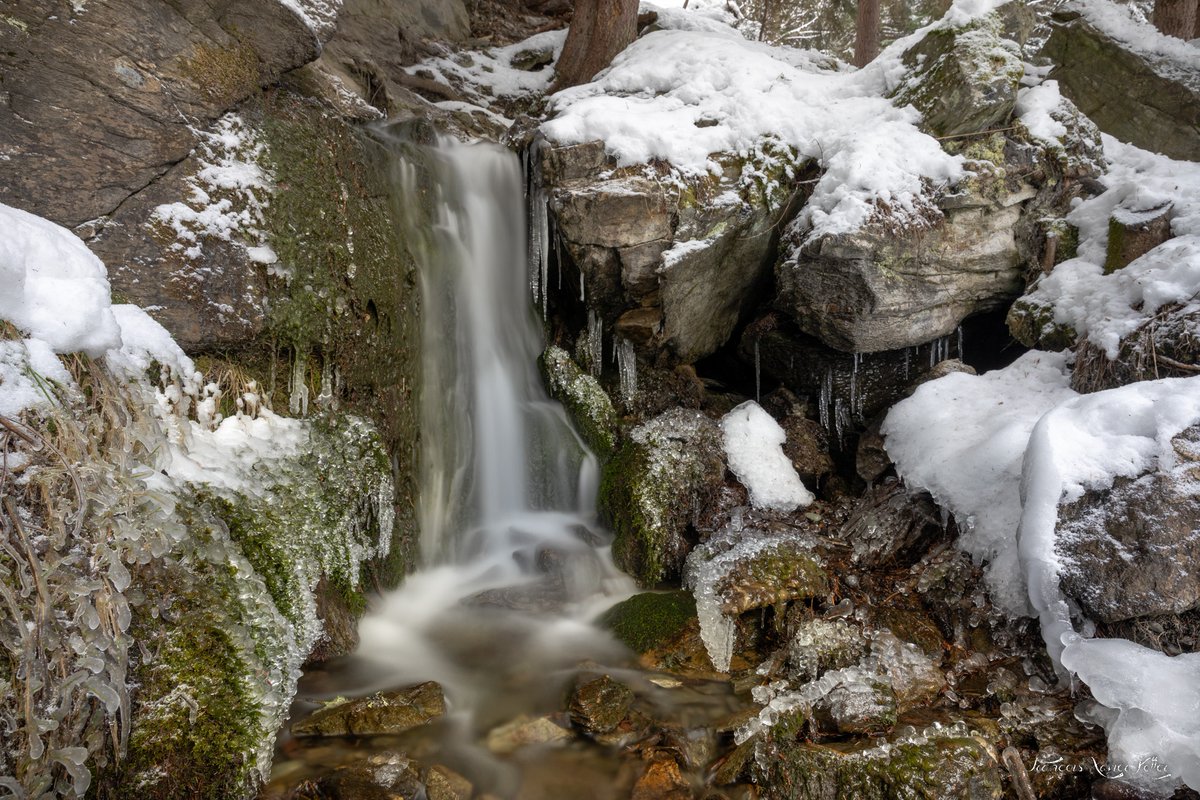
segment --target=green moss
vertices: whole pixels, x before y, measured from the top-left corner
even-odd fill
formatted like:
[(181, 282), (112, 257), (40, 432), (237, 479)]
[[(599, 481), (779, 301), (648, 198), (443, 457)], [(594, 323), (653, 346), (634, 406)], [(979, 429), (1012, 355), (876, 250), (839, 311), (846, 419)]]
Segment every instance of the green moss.
[(612, 632), (617, 639), (635, 652), (642, 653), (659, 648), (667, 644), (685, 628), (689, 621), (696, 618), (696, 607), (694, 598), (689, 591), (678, 590), (667, 592), (649, 592), (638, 594), (614, 606), (604, 613), (597, 622), (599, 626)]
[(540, 356), (539, 363), (545, 383), (552, 397), (562, 403), (585, 442), (602, 459), (609, 459), (615, 450), (619, 426), (619, 419), (610, 399), (596, 379), (584, 373), (565, 351), (560, 348), (551, 346)]
[(1062, 350), (1073, 347), (1078, 338), (1077, 333), (1072, 326), (1055, 321), (1053, 307), (1040, 303), (1034, 302), (1027, 297), (1021, 297), (1010, 308), (1006, 320), (1010, 332), (1016, 340), (1027, 347), (1054, 350)]
[(258, 57), (253, 47), (243, 41), (227, 47), (217, 46), (202, 43), (196, 46), (191, 57), (182, 63), (182, 75), (199, 87), (214, 103), (230, 105), (248, 96), (257, 90), (260, 78)]
[(1108, 230), (1106, 254), (1104, 264), (1104, 272), (1109, 275), (1121, 268), (1125, 250), (1126, 228), (1114, 218), (1110, 218), (1108, 224)]

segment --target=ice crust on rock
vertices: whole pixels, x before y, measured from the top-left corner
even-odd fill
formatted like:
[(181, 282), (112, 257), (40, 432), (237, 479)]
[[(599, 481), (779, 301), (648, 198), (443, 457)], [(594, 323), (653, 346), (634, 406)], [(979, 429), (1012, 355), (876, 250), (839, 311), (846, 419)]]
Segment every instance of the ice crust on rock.
[(750, 493), (751, 504), (757, 508), (788, 512), (811, 504), (816, 497), (803, 485), (790, 460), (783, 452), (782, 446), (786, 440), (786, 433), (773, 417), (754, 401), (748, 401), (731, 410), (720, 422), (724, 446), (730, 468)]

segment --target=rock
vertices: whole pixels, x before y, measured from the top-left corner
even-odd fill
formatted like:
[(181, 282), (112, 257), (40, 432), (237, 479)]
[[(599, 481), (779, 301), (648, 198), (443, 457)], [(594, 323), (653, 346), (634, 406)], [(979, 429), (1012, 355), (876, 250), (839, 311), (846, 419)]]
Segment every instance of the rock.
[[(718, 350), (769, 281), (777, 230), (794, 212), (792, 172), (788, 172), (794, 153), (762, 164), (748, 163), (746, 155), (716, 154), (713, 159), (724, 166), (724, 175), (696, 177), (678, 185), (625, 175), (607, 176), (610, 165), (601, 143), (561, 146), (538, 139), (540, 175), (562, 251), (565, 282), (560, 301), (574, 306), (580, 297), (609, 329), (618, 324), (646, 357), (666, 350), (674, 364), (693, 362)], [(755, 181), (742, 180), (743, 174), (755, 174)]]
[(860, 435), (855, 454), (855, 470), (857, 475), (869, 484), (877, 480), (894, 465), (886, 450), (885, 438), (882, 434), (881, 429), (886, 414), (876, 417)]
[(1171, 202), (1147, 210), (1132, 212), (1120, 207), (1116, 208), (1109, 220), (1107, 248), (1104, 269), (1107, 274), (1122, 268), (1172, 237), (1171, 222)]
[(944, 653), (942, 636), (935, 622), (923, 612), (915, 609), (887, 608), (872, 608), (868, 612), (870, 621), (873, 626), (888, 629), (900, 642), (914, 645), (930, 659), (936, 662), (940, 662)]
[(690, 591), (677, 590), (665, 592), (646, 592), (635, 595), (611, 608), (603, 614), (597, 622), (600, 627), (611, 631), (616, 638), (636, 653), (641, 654), (664, 646), (681, 633), (690, 621), (696, 618), (695, 601)]
[(933, 736), (926, 744), (896, 743), (883, 750), (862, 740), (820, 745), (781, 738), (761, 741), (757, 749), (753, 773), (767, 800), (838, 800), (849, 797), (859, 800), (889, 800), (900, 797), (935, 797), (941, 800), (999, 800), (1003, 795), (1002, 775), (996, 759), (980, 741), (971, 736)]
[(627, 686), (613, 679), (608, 675), (602, 676), (577, 684), (571, 696), (568, 707), (573, 724), (590, 734), (608, 733), (614, 730), (626, 716), (634, 699), (633, 691)]
[(786, 240), (776, 275), (780, 287), (776, 306), (790, 315), (801, 330), (846, 353), (871, 353), (918, 346), (952, 333), (967, 316), (1002, 305), (1018, 294), (1023, 286), (1022, 257), (1013, 231), (1021, 215), (1021, 203), (1033, 197), (1033, 191), (1018, 190), (991, 200), (975, 195), (953, 209), (933, 210), (927, 224), (907, 224), (900, 228), (882, 218), (854, 232), (804, 241), (802, 233)]
[(619, 419), (608, 396), (595, 378), (584, 373), (565, 351), (552, 345), (542, 355), (539, 361), (545, 383), (552, 397), (562, 403), (588, 445), (602, 459), (610, 457), (615, 449), (619, 425)]
[(522, 715), (515, 719), (490, 731), (486, 739), (488, 749), (498, 755), (507, 755), (525, 746), (561, 744), (572, 737), (570, 732), (547, 717), (532, 718)]
[(162, 0), (125, 0), (66, 9), (53, 0), (31, 0), (6, 11), (5, 25), (0, 30), (0, 70), (4, 75), (5, 102), (0, 109), (0, 137), (6, 144), (5, 169), (0, 177), (0, 200), (70, 227), (116, 212), (123, 203), (185, 158), (197, 143), (193, 132), (282, 74), (317, 57), (323, 41), (284, 4), (269, 0), (182, 6)]
[(344, 0), (338, 12), (336, 33), (324, 50), (318, 63), (322, 71), (334, 76), (343, 93), (354, 92), (387, 116), (392, 116), (410, 102), (411, 92), (403, 69), (429, 53), (425, 40), (460, 41), (471, 35), (468, 13), (462, 0), (428, 0), (419, 4), (396, 3), (385, 0)]
[(747, 611), (793, 600), (826, 596), (829, 591), (828, 574), (815, 558), (813, 553), (798, 542), (784, 539), (775, 546), (764, 548), (745, 558), (737, 560), (717, 583), (716, 589), (721, 601), (721, 612), (730, 617), (735, 617)]
[(823, 479), (835, 472), (835, 466), (829, 452), (826, 432), (819, 422), (809, 419), (802, 414), (792, 414), (783, 418), (781, 425), (786, 435), (786, 440), (783, 445), (784, 454), (788, 457), (804, 485), (816, 491), (822, 484)]
[(738, 783), (745, 779), (752, 763), (757, 743), (757, 737), (752, 737), (738, 745), (715, 764), (715, 768), (712, 774), (712, 784), (719, 786), (725, 786)]
[(1168, 47), (1141, 47), (1130, 44), (1128, 34), (1119, 39), (1101, 18), (1093, 18), (1086, 4), (1070, 5), (1053, 15), (1050, 35), (1042, 52), (1054, 66), (1049, 76), (1058, 81), (1063, 92), (1102, 130), (1121, 140), (1176, 159), (1200, 161), (1200, 76), (1194, 56), (1181, 47), (1169, 48), (1171, 40), (1160, 35), (1144, 22), (1133, 33), (1147, 41), (1160, 40), (1168, 43)]
[(883, 681), (859, 682), (842, 681), (834, 685), (814, 706), (813, 720), (824, 732), (846, 734), (870, 734), (890, 731), (897, 719), (896, 697), (890, 686)]
[(653, 761), (649, 764), (645, 772), (637, 781), (633, 789), (631, 800), (692, 800), (691, 786), (683, 776), (677, 763), (673, 759), (665, 758)]
[(1192, 426), (1171, 440), (1179, 461), (1173, 468), (1132, 478), (1118, 477), (1108, 491), (1088, 491), (1077, 501), (1060, 506), (1056, 536), (1057, 547), (1064, 564), (1060, 582), (1065, 595), (1077, 602), (1089, 618), (1108, 623), (1144, 616), (1182, 613), (1200, 606), (1200, 577), (1192, 567), (1200, 556), (1200, 490), (1200, 426)]
[(826, 620), (817, 618), (804, 620), (797, 627), (787, 644), (787, 672), (789, 679), (798, 684), (816, 680), (829, 670), (845, 668), (857, 663), (868, 652), (869, 644), (858, 623), (845, 619)]
[(908, 566), (918, 560), (934, 541), (945, 535), (945, 530), (939, 519), (940, 511), (926, 492), (911, 497), (902, 481), (894, 477), (889, 477), (869, 488), (853, 506), (850, 515), (839, 534), (843, 541), (852, 545), (854, 561), (865, 569)]
[(425, 787), (421, 780), (415, 763), (397, 753), (382, 753), (336, 769), (316, 781), (322, 800), (394, 800), (398, 797), (415, 798), (425, 794)]
[(1025, 346), (1031, 348), (1059, 351), (1074, 346), (1079, 334), (1068, 324), (1055, 321), (1053, 307), (1040, 302), (1029, 296), (1024, 296), (1017, 299), (1009, 309), (1006, 321), (1013, 338)]
[(982, 131), (1001, 126), (1013, 112), (1023, 71), (1021, 52), (1017, 43), (1004, 37), (1002, 16), (994, 13), (973, 21), (962, 27), (944, 27), (930, 32), (903, 54), (902, 60), (910, 72), (893, 94), (897, 105), (912, 104), (922, 113), (924, 127), (936, 136), (951, 136)]
[(424, 782), (428, 800), (470, 800), (474, 787), (468, 779), (451, 769), (442, 765), (435, 765), (429, 769)]
[(643, 586), (649, 587), (678, 574), (690, 546), (685, 536), (703, 498), (721, 484), (724, 474), (723, 448), (716, 423), (700, 412), (675, 408), (634, 429), (629, 438), (604, 467), (599, 496), (600, 510), (614, 531), (613, 553), (615, 561)]
[(442, 716), (446, 709), (444, 696), (440, 685), (431, 681), (403, 689), (385, 692), (325, 707), (292, 725), (291, 731), (296, 737), (394, 735), (425, 724)]

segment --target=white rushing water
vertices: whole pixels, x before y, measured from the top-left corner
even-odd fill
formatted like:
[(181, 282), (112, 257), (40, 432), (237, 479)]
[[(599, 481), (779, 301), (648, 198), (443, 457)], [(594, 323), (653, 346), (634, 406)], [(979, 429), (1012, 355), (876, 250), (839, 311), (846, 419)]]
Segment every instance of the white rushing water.
[(543, 344), (537, 317), (528, 300), (525, 221), (521, 170), (516, 156), (496, 146), (444, 143), (431, 149), (400, 145), (395, 178), (401, 185), (408, 242), (417, 258), (422, 284), (424, 331), (421, 409), (420, 568), (375, 607), (360, 624), (359, 660), (370, 664), (373, 684), (394, 685), (433, 678), (444, 686), (452, 709), (475, 731), (558, 698), (556, 688), (580, 659), (613, 657), (618, 651), (612, 640), (588, 624), (599, 610), (632, 592), (632, 582), (613, 567), (594, 513), (600, 468), (559, 406), (547, 397), (535, 364)]

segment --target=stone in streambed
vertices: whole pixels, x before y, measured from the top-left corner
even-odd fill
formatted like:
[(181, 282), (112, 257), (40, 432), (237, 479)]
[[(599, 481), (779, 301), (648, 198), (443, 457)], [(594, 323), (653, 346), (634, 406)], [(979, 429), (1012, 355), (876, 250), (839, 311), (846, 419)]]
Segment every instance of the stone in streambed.
[(423, 725), (442, 716), (446, 709), (444, 696), (440, 685), (432, 681), (403, 689), (379, 693), (321, 709), (292, 726), (293, 735), (299, 737), (393, 735)]
[(570, 732), (546, 716), (534, 718), (523, 715), (488, 732), (486, 741), (488, 749), (499, 755), (506, 755), (526, 746), (559, 744), (571, 738)]
[(572, 694), (569, 704), (569, 711), (572, 723), (589, 734), (600, 734), (610, 732), (617, 728), (628, 712), (635, 696), (631, 689), (607, 675), (603, 676), (578, 684)]

